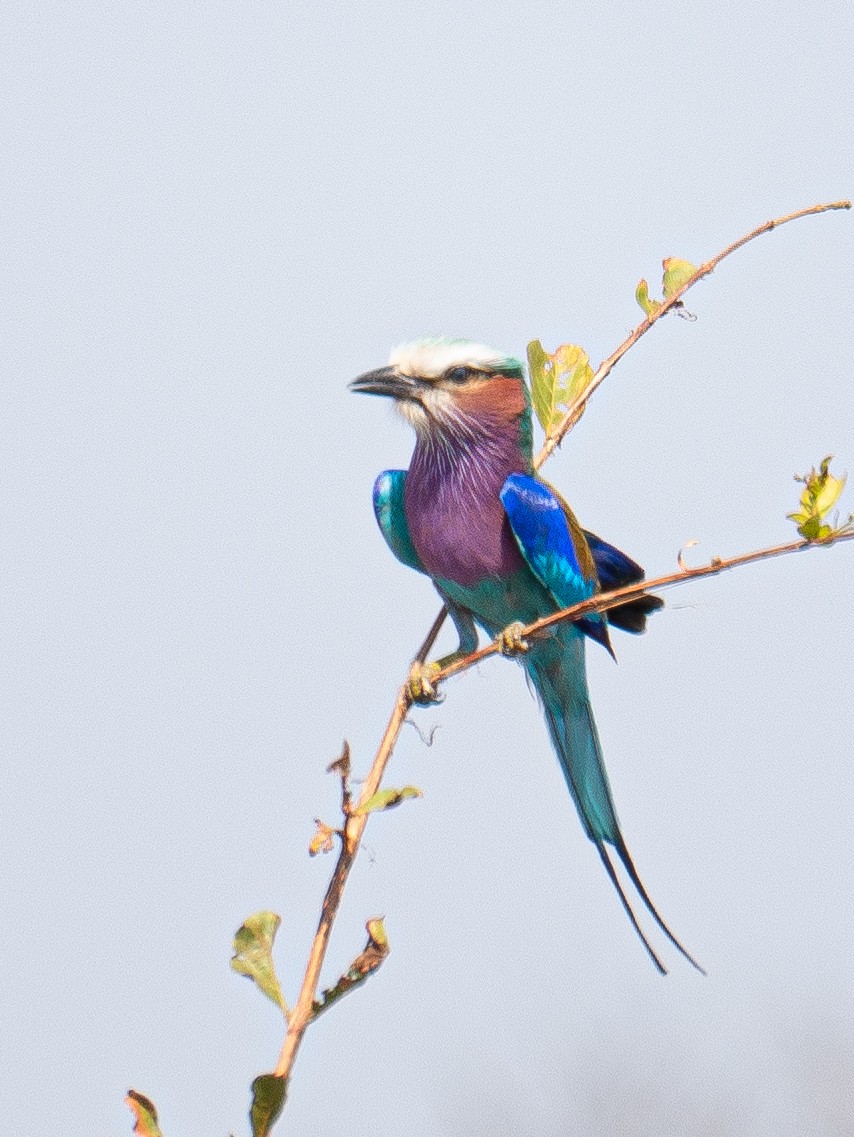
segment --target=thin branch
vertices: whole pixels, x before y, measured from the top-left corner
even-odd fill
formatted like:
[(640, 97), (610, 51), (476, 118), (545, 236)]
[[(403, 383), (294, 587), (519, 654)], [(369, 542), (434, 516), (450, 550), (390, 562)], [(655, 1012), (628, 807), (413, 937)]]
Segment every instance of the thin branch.
[(538, 469), (561, 443), (566, 434), (578, 420), (580, 410), (584, 407), (595, 390), (600, 385), (630, 348), (663, 316), (680, 305), (681, 297), (697, 282), (713, 272), (720, 262), (752, 240), (790, 221), (832, 210), (850, 209), (852, 203), (846, 200), (831, 203), (819, 204), (766, 222), (728, 246), (714, 257), (700, 266), (671, 296), (662, 301), (657, 309), (645, 318), (611, 355), (602, 362), (585, 390), (578, 395), (569, 406), (560, 426), (546, 440), (542, 448), (534, 460), (534, 468)]
[(377, 792), (395, 744), (411, 704), (407, 684), (399, 692), (387, 727), (356, 805), (345, 817), (341, 850), (323, 902), (319, 923), (311, 948), (299, 996), (291, 1012), (288, 1029), (274, 1073), (277, 1077), (289, 1078), (300, 1045), (306, 1030), (313, 1017), (315, 995), (333, 924), (339, 907), (345, 884), (357, 854), (369, 814), (356, 812), (359, 807)]
[(433, 647), (447, 615), (447, 607), (443, 605), (415, 657), (416, 662), (424, 663)]
[[(585, 601), (542, 618), (520, 629), (519, 634), (523, 640), (533, 638), (556, 624), (610, 609), (639, 596), (708, 576), (717, 575), (727, 570), (763, 560), (838, 543), (854, 539), (854, 531), (845, 531), (817, 541), (802, 540), (741, 554), (728, 559), (714, 558), (709, 564), (692, 568), (686, 567), (667, 575), (608, 592), (599, 593)], [(462, 672), (491, 656), (499, 653), (498, 642), (494, 642), (448, 665), (431, 677), (431, 682), (438, 683)]]
[[(346, 806), (341, 848), (323, 903), (317, 930), (311, 948), (299, 995), (291, 1012), (288, 1029), (274, 1073), (285, 1080), (289, 1078), (304, 1034), (313, 1017), (320, 974), (345, 885), (356, 857), (369, 814), (356, 812), (358, 807), (377, 792), (411, 704), (409, 686), (406, 682), (399, 690), (388, 724), (355, 807)], [(583, 397), (570, 407), (562, 425), (535, 458), (535, 468), (539, 468), (567, 433), (573, 416), (628, 350), (662, 316), (676, 305), (683, 294), (696, 282), (713, 271), (720, 261), (759, 235), (791, 220), (829, 210), (850, 208), (852, 203), (846, 201), (814, 206), (768, 222), (741, 238), (698, 269), (677, 292), (663, 302), (653, 315), (644, 320), (618, 349), (601, 364)], [(598, 595), (585, 603), (552, 615), (526, 628), (523, 635), (531, 636), (555, 623), (607, 608), (644, 592), (715, 574), (738, 565), (823, 544), (850, 539), (854, 534), (847, 534), (819, 542), (799, 542), (744, 555), (698, 568), (681, 570), (675, 574), (610, 593)], [(494, 644), (442, 670), (438, 678), (447, 678), (497, 652)], [(439, 633), (446, 614), (443, 607), (415, 658), (422, 663), (426, 659)]]

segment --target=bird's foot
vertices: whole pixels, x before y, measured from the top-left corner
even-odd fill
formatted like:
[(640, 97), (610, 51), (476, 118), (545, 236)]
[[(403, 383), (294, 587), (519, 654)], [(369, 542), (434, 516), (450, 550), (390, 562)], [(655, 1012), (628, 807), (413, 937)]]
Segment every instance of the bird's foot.
[(500, 632), (495, 641), (500, 653), (508, 657), (513, 657), (527, 652), (530, 647), (529, 643), (523, 638), (522, 633), (525, 625), (519, 621), (515, 621)]
[(413, 703), (421, 705), (428, 705), (441, 701), (441, 697), (438, 692), (436, 678), (441, 669), (440, 664), (435, 662), (427, 663), (417, 661), (412, 664), (407, 683), (409, 696)]

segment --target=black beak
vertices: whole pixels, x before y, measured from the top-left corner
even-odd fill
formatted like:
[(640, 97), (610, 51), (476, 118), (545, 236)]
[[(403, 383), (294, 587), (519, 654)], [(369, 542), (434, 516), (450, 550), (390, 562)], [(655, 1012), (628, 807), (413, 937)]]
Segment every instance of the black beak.
[(349, 385), (351, 391), (406, 400), (413, 400), (418, 399), (421, 385), (417, 379), (399, 372), (393, 367), (388, 366), (364, 374), (353, 380)]

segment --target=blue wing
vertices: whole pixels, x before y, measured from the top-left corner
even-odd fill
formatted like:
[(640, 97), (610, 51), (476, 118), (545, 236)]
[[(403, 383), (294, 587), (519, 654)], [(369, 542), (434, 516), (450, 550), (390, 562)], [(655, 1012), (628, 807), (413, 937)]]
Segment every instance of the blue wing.
[[(543, 482), (529, 475), (513, 474), (506, 479), (500, 496), (519, 548), (532, 571), (554, 598), (558, 607), (566, 608), (589, 598), (598, 588), (596, 565), (583, 533), (564, 502)], [(596, 613), (574, 622), (583, 632), (603, 645), (613, 655), (609, 640), (606, 619)]]
[(589, 562), (583, 566), (562, 502), (546, 484), (528, 475), (514, 474), (506, 479), (500, 496), (515, 538), (526, 561), (538, 579), (551, 593), (560, 607), (568, 607), (589, 598), (596, 591), (597, 581)]

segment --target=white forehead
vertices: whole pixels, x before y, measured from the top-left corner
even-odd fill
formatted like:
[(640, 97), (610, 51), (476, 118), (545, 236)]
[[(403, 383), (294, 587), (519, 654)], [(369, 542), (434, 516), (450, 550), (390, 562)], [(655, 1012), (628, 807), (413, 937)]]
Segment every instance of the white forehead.
[(452, 367), (468, 365), (487, 369), (506, 362), (505, 356), (494, 349), (485, 345), (462, 340), (433, 339), (415, 341), (397, 346), (391, 354), (388, 364), (402, 373), (431, 379), (439, 377)]

